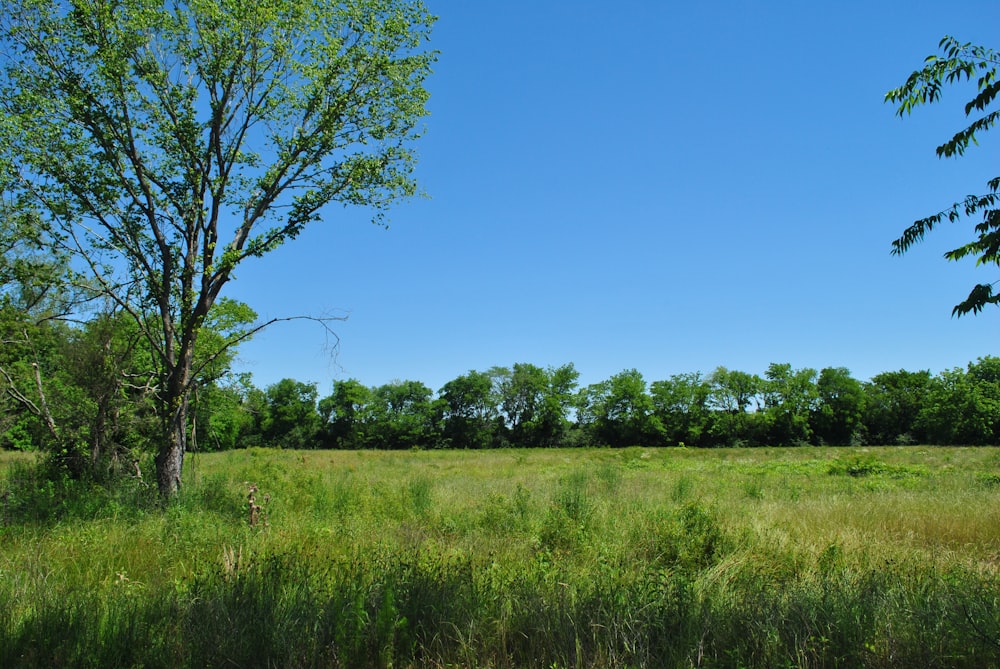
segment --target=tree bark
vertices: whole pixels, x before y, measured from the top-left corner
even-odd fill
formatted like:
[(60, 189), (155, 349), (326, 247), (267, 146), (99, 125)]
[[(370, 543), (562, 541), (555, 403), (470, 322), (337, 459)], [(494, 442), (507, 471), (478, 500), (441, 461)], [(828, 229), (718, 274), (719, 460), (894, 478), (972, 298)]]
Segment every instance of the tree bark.
[(156, 470), (159, 494), (165, 499), (172, 497), (180, 490), (184, 455), (186, 450), (187, 440), (187, 423), (188, 401), (185, 393), (174, 399), (172, 403), (175, 407), (169, 417), (164, 441), (156, 457)]
[(187, 448), (188, 434), (188, 414), (191, 389), (189, 383), (193, 362), (194, 338), (189, 338), (181, 347), (181, 352), (167, 379), (164, 406), (168, 408), (169, 414), (166, 419), (164, 438), (155, 460), (158, 488), (161, 497), (167, 499), (175, 495), (181, 487), (184, 456)]

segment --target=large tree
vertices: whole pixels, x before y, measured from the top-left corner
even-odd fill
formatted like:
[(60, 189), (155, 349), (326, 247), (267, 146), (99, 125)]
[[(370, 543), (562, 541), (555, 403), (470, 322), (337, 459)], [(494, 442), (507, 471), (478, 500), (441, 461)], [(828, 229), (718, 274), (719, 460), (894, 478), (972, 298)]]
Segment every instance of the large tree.
[[(969, 123), (936, 149), (937, 155), (944, 158), (962, 156), (969, 145), (978, 143), (977, 137), (992, 128), (1000, 118), (1000, 110), (994, 107), (1000, 88), (998, 70), (1000, 55), (988, 48), (960, 42), (952, 37), (945, 36), (939, 43), (940, 55), (927, 56), (923, 68), (912, 73), (903, 85), (888, 92), (884, 100), (896, 104), (896, 113), (901, 117), (910, 114), (917, 107), (939, 101), (944, 87), (966, 81), (976, 81), (976, 94), (963, 107)], [(945, 258), (952, 260), (974, 257), (977, 263), (992, 266), (1000, 265), (1000, 176), (987, 180), (985, 191), (967, 196), (936, 213), (913, 222), (893, 244), (893, 254), (903, 254), (935, 227), (944, 221), (955, 222), (965, 217), (982, 219), (975, 225), (975, 236), (971, 241), (946, 253)], [(953, 316), (980, 312), (986, 305), (1000, 303), (1000, 294), (994, 290), (996, 282), (975, 285), (966, 299), (954, 307)]]
[(394, 381), (371, 390), (374, 402), (373, 446), (377, 448), (402, 449), (418, 447), (422, 448), (435, 445), (437, 440), (434, 434), (435, 421), (432, 411), (432, 401), (433, 391), (421, 382), (415, 381)]
[(424, 83), (435, 55), (424, 47), (433, 19), (419, 0), (6, 0), (0, 4), (0, 176), (5, 212), (35, 227), (53, 251), (72, 252), (102, 291), (135, 321), (154, 353), (157, 401), (164, 425), (156, 459), (159, 490), (167, 497), (179, 489), (188, 435), (189, 398), (199, 371), (194, 349), (209, 312), (238, 267), (294, 238), (331, 203), (369, 207), (378, 222), (391, 204), (414, 194), (412, 142), (419, 136), (427, 98)]

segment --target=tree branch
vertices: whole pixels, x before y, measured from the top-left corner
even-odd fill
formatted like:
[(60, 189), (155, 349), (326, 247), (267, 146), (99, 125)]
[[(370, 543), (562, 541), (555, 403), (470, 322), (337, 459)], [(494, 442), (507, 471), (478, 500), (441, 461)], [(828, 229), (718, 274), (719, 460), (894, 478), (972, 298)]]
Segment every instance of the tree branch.
[(303, 320), (310, 321), (320, 324), (326, 332), (336, 340), (335, 347), (339, 344), (339, 337), (329, 325), (330, 321), (346, 321), (348, 316), (330, 317), (300, 316), (293, 316), (289, 317), (276, 317), (255, 326), (226, 342), (216, 351), (209, 355), (207, 359), (194, 368), (187, 386), (189, 388), (193, 387), (196, 380), (204, 369), (230, 349), (265, 329), (277, 323)]

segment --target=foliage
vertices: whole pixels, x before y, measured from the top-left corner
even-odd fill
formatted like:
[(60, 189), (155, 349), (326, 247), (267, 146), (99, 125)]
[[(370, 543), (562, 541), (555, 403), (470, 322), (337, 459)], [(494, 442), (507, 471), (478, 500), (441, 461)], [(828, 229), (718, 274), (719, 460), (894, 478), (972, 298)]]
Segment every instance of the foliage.
[(372, 391), (355, 379), (334, 382), (333, 394), (319, 401), (320, 420), (324, 423), (329, 446), (349, 449), (368, 448), (370, 435)]
[(865, 399), (863, 383), (852, 377), (848, 369), (842, 367), (821, 369), (816, 388), (819, 401), (814, 417), (816, 439), (821, 443), (840, 446), (857, 445), (863, 441), (862, 422), (865, 412)]
[(499, 445), (501, 418), (495, 394), (493, 377), (489, 373), (471, 371), (445, 384), (439, 393), (444, 411), (444, 426), (443, 437), (447, 445), (458, 448), (489, 448)]
[(904, 478), (910, 476), (921, 476), (927, 473), (925, 469), (918, 467), (899, 465), (890, 465), (869, 454), (838, 458), (830, 462), (828, 468), (828, 473), (832, 475), (844, 475), (856, 478), (886, 476), (893, 478)]
[(986, 357), (968, 365), (966, 370), (958, 369), (946, 370), (931, 381), (916, 421), (917, 427), (932, 444), (1000, 445), (1000, 358)]
[[(216, 359), (222, 376), (201, 378), (193, 399), (192, 450), (214, 451), (267, 445), (290, 448), (386, 449), (619, 446), (893, 445), (923, 443), (997, 444), (1000, 436), (1000, 366), (993, 357), (982, 358), (964, 370), (880, 373), (867, 382), (857, 381), (846, 368), (794, 369), (787, 363), (769, 365), (764, 377), (720, 368), (707, 377), (699, 373), (676, 375), (648, 386), (636, 370), (628, 370), (574, 393), (578, 374), (571, 364), (547, 369), (521, 363), (465, 374), (445, 385), (438, 395), (418, 381), (396, 381), (371, 388), (354, 379), (334, 382), (332, 394), (319, 399), (316, 385), (287, 378), (262, 390), (254, 386), (251, 376), (224, 371), (233, 350)], [(63, 462), (79, 475), (109, 459), (134, 460), (157, 436), (157, 416), (149, 398), (148, 352), (128, 319), (101, 316), (75, 327), (52, 321), (39, 327), (32, 340), (5, 348), (0, 356), (9, 384), (0, 418), (0, 447), (60, 453)], [(49, 413), (40, 410), (32, 362), (39, 365)], [(206, 330), (207, 336), (223, 338), (226, 334)]]
[(659, 443), (663, 428), (654, 412), (653, 402), (647, 392), (647, 383), (636, 369), (619, 372), (606, 381), (589, 386), (580, 394), (579, 421), (592, 432), (596, 443), (616, 447), (621, 447), (653, 443)]
[(6, 386), (3, 406), (5, 418), (0, 420), (0, 443), (12, 439), (4, 434), (19, 435), (22, 448), (38, 449), (55, 455), (73, 476), (82, 476), (88, 468), (92, 473), (109, 459), (134, 458), (133, 452), (155, 433), (156, 425), (149, 402), (149, 363), (134, 327), (115, 313), (100, 313), (79, 327), (72, 327), (59, 320), (44, 320), (34, 323), (29, 320), (0, 318), (0, 335), (7, 345), (0, 357), (0, 366)]
[[(0, 353), (0, 369), (6, 388), (0, 399), (0, 446), (42, 451), (56, 456), (72, 476), (95, 476), (119, 459), (130, 465), (160, 436), (162, 424), (153, 401), (155, 383), (153, 355), (135, 322), (118, 310), (110, 309), (89, 314), (89, 318), (73, 324), (60, 319), (44, 319), (34, 322), (21, 313), (0, 310), (0, 336), (7, 344)], [(202, 445), (211, 448), (231, 448), (238, 445), (237, 435), (245, 422), (242, 396), (232, 397), (228, 368), (235, 350), (212, 356), (205, 352), (211, 342), (225, 340), (247, 320), (243, 304), (221, 299), (204, 329), (206, 346), (199, 345), (195, 360), (204, 361), (194, 404), (195, 418), (193, 436), (201, 426)]]
[(717, 414), (711, 429), (713, 439), (718, 443), (730, 445), (759, 443), (759, 422), (758, 411), (763, 405), (762, 391), (763, 381), (759, 376), (738, 370), (731, 370), (720, 366), (710, 374), (708, 381), (710, 390), (708, 404)]
[(765, 380), (762, 384), (764, 398), (763, 417), (766, 422), (767, 443), (776, 444), (809, 444), (813, 437), (812, 417), (818, 406), (818, 393), (815, 370), (808, 368), (794, 371), (789, 363), (782, 364), (772, 363), (765, 373)]
[(192, 439), (191, 450), (213, 451), (263, 445), (263, 422), (266, 417), (267, 407), (263, 391), (254, 387), (248, 373), (237, 375), (228, 375), (213, 382), (209, 382), (197, 389), (193, 399), (195, 415), (193, 432), (197, 439)]
[(419, 381), (399, 381), (380, 386), (373, 391), (374, 413), (371, 431), (373, 438), (371, 447), (403, 449), (425, 447), (434, 445), (436, 428), (432, 402), (432, 390)]
[(917, 418), (925, 401), (925, 396), (932, 379), (930, 371), (909, 372), (903, 369), (892, 372), (883, 372), (873, 377), (870, 382), (864, 384), (864, 409), (863, 425), (870, 443), (894, 445), (921, 442), (925, 436), (918, 431)]
[(439, 445), (440, 438), (437, 415), (439, 407), (432, 400), (433, 392), (420, 381), (397, 381), (372, 388), (365, 387), (355, 379), (335, 382), (333, 393), (319, 402), (319, 411), (327, 446), (338, 448), (371, 448), (400, 449), (434, 447)]
[[(899, 117), (911, 114), (918, 106), (939, 102), (943, 87), (976, 81), (976, 94), (965, 104), (964, 113), (972, 121), (936, 149), (938, 157), (960, 157), (971, 144), (978, 144), (978, 136), (992, 128), (1000, 117), (1000, 110), (994, 108), (1000, 84), (997, 72), (1000, 61), (993, 50), (968, 43), (963, 43), (947, 35), (938, 44), (941, 54), (927, 57), (923, 68), (912, 73), (903, 85), (888, 92), (884, 99), (894, 104)], [(975, 236), (973, 240), (946, 253), (947, 260), (960, 260), (967, 257), (973, 257), (978, 265), (998, 266), (1000, 260), (1000, 177), (995, 177), (986, 182), (986, 192), (970, 195), (939, 212), (913, 222), (893, 244), (893, 254), (903, 254), (943, 221), (956, 222), (965, 217), (980, 217), (981, 221), (974, 226)], [(995, 282), (974, 285), (967, 298), (954, 307), (953, 316), (981, 312), (987, 305), (1000, 303), (1000, 293), (994, 292)]]
[(575, 391), (579, 374), (571, 363), (557, 368), (544, 369), (527, 363), (515, 363), (511, 369), (494, 368), (493, 374), (500, 407), (509, 441), (520, 446), (554, 446), (561, 442), (569, 426), (569, 412), (575, 398)]
[(267, 408), (262, 428), (265, 444), (270, 446), (299, 449), (313, 447), (317, 442), (317, 435), (320, 425), (320, 418), (317, 408), (318, 391), (316, 385), (300, 382), (286, 378), (265, 388), (265, 395)]
[(700, 373), (692, 373), (675, 375), (664, 381), (654, 381), (650, 387), (654, 415), (662, 427), (665, 441), (669, 445), (684, 444), (694, 446), (707, 445), (712, 417), (708, 405), (711, 388), (707, 379)]

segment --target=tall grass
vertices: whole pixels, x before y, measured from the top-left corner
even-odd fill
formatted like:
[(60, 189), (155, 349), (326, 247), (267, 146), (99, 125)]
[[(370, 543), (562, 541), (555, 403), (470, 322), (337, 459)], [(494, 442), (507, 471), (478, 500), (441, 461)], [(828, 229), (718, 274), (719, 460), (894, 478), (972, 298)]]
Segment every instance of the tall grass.
[[(18, 500), (0, 527), (0, 666), (499, 667), (1000, 667), (1000, 584), (996, 575), (1000, 549), (1000, 459), (992, 449), (627, 450), (439, 452), (302, 452), (251, 450), (193, 457), (179, 500), (162, 509), (137, 489), (111, 493), (65, 480), (55, 490), (22, 463), (3, 465), (0, 492)], [(267, 521), (250, 524), (247, 494), (253, 484)], [(37, 494), (48, 509), (42, 514), (25, 501)]]

